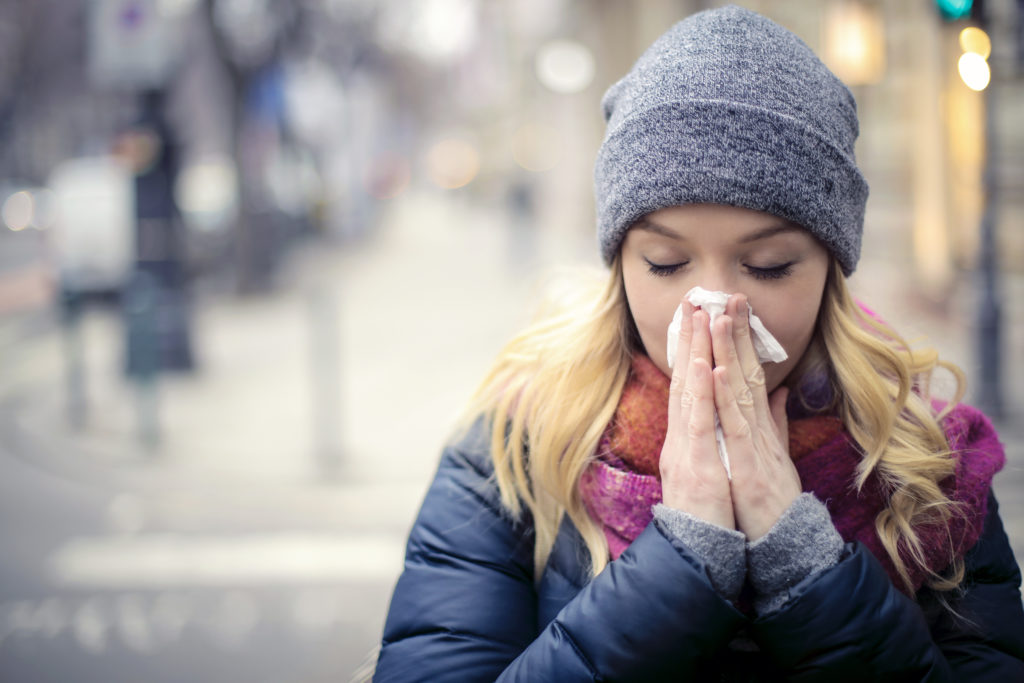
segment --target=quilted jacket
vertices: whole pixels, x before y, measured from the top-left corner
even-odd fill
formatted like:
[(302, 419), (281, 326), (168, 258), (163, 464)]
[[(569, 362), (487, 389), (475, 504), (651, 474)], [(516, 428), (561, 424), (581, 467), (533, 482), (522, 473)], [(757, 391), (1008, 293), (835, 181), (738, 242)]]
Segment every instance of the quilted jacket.
[(858, 543), (847, 544), (838, 564), (794, 586), (782, 610), (751, 619), (714, 592), (701, 561), (654, 520), (622, 556), (591, 580), (582, 539), (568, 519), (563, 523), (548, 563), (539, 581), (533, 574), (533, 531), (528, 518), (513, 522), (503, 510), (492, 475), (486, 431), (478, 424), (445, 452), (409, 538), (404, 569), (393, 594), (374, 681), (446, 681), (776, 681), (1024, 681), (1024, 617), (1020, 591), (1021, 575), (1002, 525), (995, 499), (991, 497), (982, 537), (966, 556), (967, 576), (961, 592), (941, 597), (924, 588), (913, 601), (895, 588), (874, 556)]

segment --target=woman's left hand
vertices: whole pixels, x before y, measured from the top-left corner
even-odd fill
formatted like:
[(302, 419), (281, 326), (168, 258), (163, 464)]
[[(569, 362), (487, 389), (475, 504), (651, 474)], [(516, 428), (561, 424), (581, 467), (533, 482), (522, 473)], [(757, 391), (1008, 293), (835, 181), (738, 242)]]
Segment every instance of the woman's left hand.
[(783, 513), (802, 492), (799, 476), (788, 452), (788, 425), (785, 408), (788, 389), (780, 387), (767, 396), (765, 374), (754, 349), (749, 322), (749, 309), (745, 295), (732, 295), (728, 302), (725, 314), (718, 318), (712, 328), (713, 355), (716, 366), (713, 372), (715, 403), (729, 456), (732, 477), (731, 490), (737, 527), (752, 542), (767, 533)]

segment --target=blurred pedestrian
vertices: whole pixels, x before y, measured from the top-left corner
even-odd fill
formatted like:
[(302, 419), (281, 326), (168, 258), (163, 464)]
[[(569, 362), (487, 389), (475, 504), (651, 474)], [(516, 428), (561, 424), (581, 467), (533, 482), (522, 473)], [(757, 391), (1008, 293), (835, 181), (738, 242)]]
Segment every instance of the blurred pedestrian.
[[(929, 351), (911, 350), (891, 326), (852, 298), (845, 281), (858, 262), (868, 188), (853, 158), (858, 125), (852, 94), (795, 35), (755, 13), (732, 6), (696, 14), (670, 28), (603, 97), (607, 129), (595, 170), (599, 242), (611, 275), (597, 294), (552, 311), (507, 346), (471, 403), (474, 423), (447, 448), (409, 540), (405, 568), (394, 592), (377, 669), (379, 681), (806, 680), (1024, 680), (1024, 630), (1018, 571), (989, 484), (1006, 459), (992, 425), (981, 413), (961, 403), (963, 375)], [(932, 395), (930, 379), (939, 367), (951, 370), (956, 389), (943, 399)]]

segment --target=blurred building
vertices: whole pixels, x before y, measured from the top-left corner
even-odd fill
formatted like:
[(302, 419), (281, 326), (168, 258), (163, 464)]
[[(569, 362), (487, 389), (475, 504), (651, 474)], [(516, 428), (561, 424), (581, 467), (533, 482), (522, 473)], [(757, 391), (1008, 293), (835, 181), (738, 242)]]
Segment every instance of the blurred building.
[[(505, 203), (540, 235), (591, 230), (591, 163), (603, 132), (599, 96), (668, 25), (693, 11), (723, 3), (694, 0), (523, 0), (485, 3), (472, 0), (312, 0), (296, 3), (279, 0), (108, 0), (92, 3), (5, 0), (0, 5), (0, 144), (0, 177), (42, 185), (63, 159), (110, 154), (138, 119), (144, 86), (110, 77), (112, 58), (135, 45), (145, 46), (132, 63), (148, 65), (158, 44), (167, 57), (159, 85), (182, 160), (175, 195), (184, 216), (190, 272), (233, 272), (246, 288), (271, 286), (276, 262), (290, 241), (307, 233), (344, 241), (371, 233), (378, 213), (411, 188), (431, 188), (465, 200)], [(826, 2), (761, 0), (741, 3), (778, 21), (802, 37), (851, 86), (859, 102), (862, 126), (858, 154), (872, 187), (868, 234), (883, 236), (887, 254), (913, 260), (922, 289), (941, 299), (958, 273), (974, 265), (981, 211), (987, 94), (967, 89), (957, 72), (959, 31), (978, 20), (943, 21), (935, 0), (830, 0)], [(1016, 123), (1022, 104), (1020, 2), (989, 0), (983, 4), (992, 45), (990, 92), (998, 90), (994, 113), (1001, 250), (1006, 268), (1024, 262), (1024, 236), (1005, 224), (1024, 209), (1024, 141)]]

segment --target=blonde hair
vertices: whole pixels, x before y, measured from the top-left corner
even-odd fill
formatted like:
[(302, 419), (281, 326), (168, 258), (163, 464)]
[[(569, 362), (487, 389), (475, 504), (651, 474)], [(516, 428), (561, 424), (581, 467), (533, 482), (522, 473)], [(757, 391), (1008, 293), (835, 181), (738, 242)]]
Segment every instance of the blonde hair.
[[(587, 513), (579, 492), (579, 479), (593, 458), (599, 439), (614, 414), (630, 371), (632, 354), (642, 347), (626, 301), (621, 266), (617, 257), (605, 282), (588, 277), (547, 297), (533, 324), (507, 344), (467, 406), (466, 421), (483, 415), (489, 424), (495, 477), (504, 507), (514, 519), (529, 511), (535, 532), (534, 561), (536, 579), (541, 577), (563, 518), (568, 515), (587, 547), (594, 576), (607, 566), (609, 551), (602, 529)], [(889, 505), (876, 517), (876, 531), (905, 584), (911, 586), (904, 553), (917, 565), (926, 566), (917, 527), (924, 523), (946, 523), (954, 512), (954, 503), (945, 496), (938, 483), (953, 472), (954, 462), (939, 420), (963, 395), (963, 376), (958, 368), (939, 360), (934, 350), (914, 351), (888, 326), (865, 313), (849, 294), (840, 266), (833, 260), (824, 292), (814, 341), (788, 381), (794, 388), (805, 372), (825, 372), (833, 384), (835, 401), (830, 408), (838, 414), (863, 453), (855, 485), (859, 490), (874, 472), (889, 494)], [(929, 379), (937, 366), (951, 370), (956, 384), (955, 396), (940, 413), (931, 410)], [(951, 544), (952, 572), (943, 577), (929, 571), (929, 585), (944, 590), (961, 582), (964, 568), (955, 561)]]

